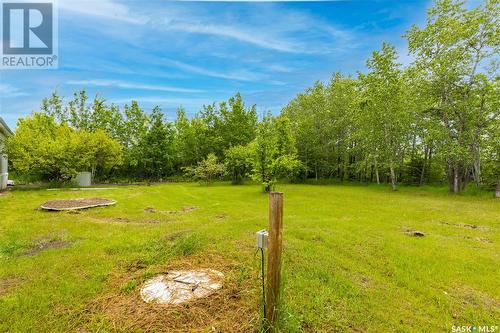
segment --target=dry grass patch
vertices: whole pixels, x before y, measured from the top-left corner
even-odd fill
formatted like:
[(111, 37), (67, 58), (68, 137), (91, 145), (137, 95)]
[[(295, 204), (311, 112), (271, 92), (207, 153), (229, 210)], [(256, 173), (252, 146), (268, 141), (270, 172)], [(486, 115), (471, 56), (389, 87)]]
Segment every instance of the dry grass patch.
[(22, 284), (23, 280), (19, 278), (13, 277), (6, 277), (4, 278), (0, 278), (0, 297), (6, 296), (8, 294), (16, 288), (20, 286)]
[[(213, 252), (202, 256), (186, 257), (180, 258), (167, 265), (151, 267), (137, 267), (133, 272), (126, 270), (113, 274), (107, 288), (108, 292), (89, 303), (87, 315), (101, 317), (117, 332), (142, 332), (146, 331), (163, 332), (249, 332), (254, 331), (258, 321), (257, 295), (258, 291), (257, 286), (249, 279), (243, 281), (237, 278), (238, 263), (230, 262)], [(145, 280), (155, 275), (174, 270), (191, 270), (193, 269), (214, 269), (222, 272), (225, 276), (222, 289), (218, 290), (206, 298), (199, 299), (180, 305), (171, 305), (149, 304), (143, 301), (140, 296), (140, 289)], [(87, 324), (91, 324), (94, 320), (87, 320)], [(84, 327), (89, 330), (93, 327)]]

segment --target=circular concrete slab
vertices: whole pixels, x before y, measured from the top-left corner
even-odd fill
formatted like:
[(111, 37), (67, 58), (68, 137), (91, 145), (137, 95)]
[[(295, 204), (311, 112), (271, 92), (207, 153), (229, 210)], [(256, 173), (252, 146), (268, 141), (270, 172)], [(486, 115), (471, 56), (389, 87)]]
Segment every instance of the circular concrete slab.
[(222, 282), (224, 275), (219, 271), (208, 269), (199, 269), (201, 270), (179, 271), (173, 271), (159, 275), (145, 282), (140, 292), (142, 298), (146, 303), (169, 304), (174, 305), (184, 303), (196, 299), (206, 297), (222, 287)]

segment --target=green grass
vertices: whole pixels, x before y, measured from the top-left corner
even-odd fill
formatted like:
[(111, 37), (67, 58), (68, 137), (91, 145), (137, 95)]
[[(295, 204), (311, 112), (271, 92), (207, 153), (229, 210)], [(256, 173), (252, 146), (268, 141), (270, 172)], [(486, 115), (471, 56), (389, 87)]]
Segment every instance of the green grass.
[[(452, 325), (499, 325), (500, 311), (500, 200), (493, 199), (490, 194), (453, 196), (441, 188), (404, 188), (393, 194), (386, 186), (316, 185), (277, 185), (285, 194), (283, 285), (280, 328), (284, 332), (381, 332), (388, 331), (411, 332), (450, 332)], [(102, 314), (93, 313), (82, 323), (77, 315), (86, 309), (89, 303), (103, 295), (114, 274), (130, 266), (139, 267), (142, 275), (120, 284), (120, 293), (135, 294), (142, 280), (153, 275), (156, 267), (189, 257), (202, 258), (208, 253), (214, 253), (233, 264), (228, 268), (237, 284), (251, 289), (248, 294), (258, 317), (259, 287), (259, 258), (255, 253), (255, 232), (267, 226), (267, 197), (257, 185), (235, 186), (221, 183), (210, 186), (183, 184), (119, 187), (110, 191), (18, 190), (0, 197), (0, 332), (65, 332), (75, 330), (81, 325), (92, 331), (97, 323), (102, 332), (115, 330)], [(117, 206), (86, 210), (80, 214), (40, 212), (35, 209), (47, 200), (97, 196), (118, 200)], [(33, 254), (33, 248), (42, 241), (67, 242), (65, 247), (47, 248)], [(425, 231), (425, 237), (410, 237), (403, 232), (407, 229)], [(175, 214), (167, 212), (194, 205), (197, 210)], [(155, 212), (145, 212), (145, 207), (154, 207)], [(464, 225), (478, 225), (475, 229)]]

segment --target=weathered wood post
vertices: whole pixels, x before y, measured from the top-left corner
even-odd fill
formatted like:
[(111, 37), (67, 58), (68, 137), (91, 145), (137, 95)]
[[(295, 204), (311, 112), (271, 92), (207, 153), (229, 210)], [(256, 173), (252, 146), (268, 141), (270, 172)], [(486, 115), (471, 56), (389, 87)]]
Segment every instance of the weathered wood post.
[(269, 198), (269, 225), (268, 248), (267, 282), (266, 303), (266, 321), (272, 331), (273, 329), (276, 318), (276, 310), (279, 300), (280, 292), (281, 270), (282, 239), (283, 223), (283, 193), (279, 192), (271, 192)]

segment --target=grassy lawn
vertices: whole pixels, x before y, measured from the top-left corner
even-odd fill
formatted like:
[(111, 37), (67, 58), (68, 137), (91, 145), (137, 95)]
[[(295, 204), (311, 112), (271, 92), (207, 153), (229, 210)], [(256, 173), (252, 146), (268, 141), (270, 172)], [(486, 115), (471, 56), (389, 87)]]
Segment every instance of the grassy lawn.
[[(0, 332), (184, 331), (219, 332), (258, 330), (260, 317), (259, 257), (256, 253), (254, 232), (267, 227), (267, 196), (261, 193), (261, 186), (217, 184), (208, 187), (195, 184), (167, 184), (163, 185), (121, 187), (102, 191), (40, 190), (16, 190), (0, 197)], [(451, 332), (451, 325), (500, 325), (500, 201), (487, 196), (451, 196), (443, 190), (406, 188), (392, 194), (386, 186), (282, 185), (277, 188), (285, 193), (284, 244), (284, 288), (280, 326), (283, 332), (438, 332)], [(213, 267), (225, 273), (225, 287), (218, 293), (188, 306), (155, 308), (139, 301), (138, 288), (143, 281), (157, 273), (180, 267)], [(36, 211), (47, 200), (83, 197), (102, 197), (118, 200), (115, 206), (85, 210), (78, 214)], [(423, 230), (425, 237), (410, 237), (405, 230)]]

